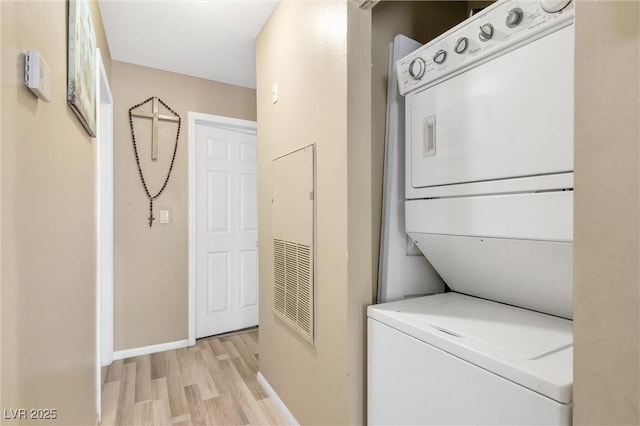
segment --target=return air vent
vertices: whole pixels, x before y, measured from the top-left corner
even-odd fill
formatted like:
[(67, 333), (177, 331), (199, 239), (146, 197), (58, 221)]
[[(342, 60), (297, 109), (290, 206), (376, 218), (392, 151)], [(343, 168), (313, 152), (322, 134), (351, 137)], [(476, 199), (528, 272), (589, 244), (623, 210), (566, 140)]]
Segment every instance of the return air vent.
[(312, 284), (311, 251), (309, 246), (281, 240), (274, 238), (274, 310), (277, 316), (288, 323), (309, 340), (312, 336), (313, 289)]
[(314, 238), (314, 173), (314, 146), (311, 145), (273, 160), (272, 217), (274, 275), (273, 276), (273, 308), (275, 316), (299, 333), (310, 343), (314, 344), (314, 252), (313, 248)]

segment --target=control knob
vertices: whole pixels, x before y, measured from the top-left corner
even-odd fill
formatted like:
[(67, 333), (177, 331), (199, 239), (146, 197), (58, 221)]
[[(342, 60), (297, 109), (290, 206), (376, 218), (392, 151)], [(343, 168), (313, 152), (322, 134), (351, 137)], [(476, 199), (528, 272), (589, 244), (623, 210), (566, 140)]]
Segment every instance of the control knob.
[(571, 3), (571, 0), (541, 0), (541, 5), (544, 10), (549, 13), (554, 13), (559, 12)]
[(433, 61), (437, 64), (441, 64), (445, 62), (447, 54), (447, 53), (445, 50), (441, 49), (436, 52), (436, 53), (433, 57)]
[(410, 75), (414, 80), (418, 80), (424, 75), (426, 67), (423, 58), (417, 58), (412, 60), (409, 66), (408, 70)]
[(479, 39), (483, 42), (485, 42), (489, 40), (493, 37), (494, 33), (494, 28), (492, 24), (487, 23), (480, 26), (480, 28)]
[(521, 23), (523, 17), (523, 13), (522, 9), (518, 8), (513, 8), (515, 9), (512, 9), (507, 12), (507, 16), (505, 22), (506, 26), (510, 28), (514, 28), (515, 27)]
[(461, 54), (465, 52), (468, 46), (468, 41), (467, 37), (462, 37), (457, 40), (455, 44), (454, 51), (459, 54)]

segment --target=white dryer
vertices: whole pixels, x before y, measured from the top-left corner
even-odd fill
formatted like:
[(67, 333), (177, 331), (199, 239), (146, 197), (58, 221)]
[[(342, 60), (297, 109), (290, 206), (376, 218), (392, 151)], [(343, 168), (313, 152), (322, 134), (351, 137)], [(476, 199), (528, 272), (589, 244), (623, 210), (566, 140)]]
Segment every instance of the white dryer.
[(406, 95), (406, 145), (405, 208), (407, 232), (453, 292), (373, 306), (368, 308), (368, 422), (372, 424), (571, 424), (572, 399), (572, 255), (573, 225), (573, 5), (570, 0), (501, 0), (396, 63), (400, 92)]

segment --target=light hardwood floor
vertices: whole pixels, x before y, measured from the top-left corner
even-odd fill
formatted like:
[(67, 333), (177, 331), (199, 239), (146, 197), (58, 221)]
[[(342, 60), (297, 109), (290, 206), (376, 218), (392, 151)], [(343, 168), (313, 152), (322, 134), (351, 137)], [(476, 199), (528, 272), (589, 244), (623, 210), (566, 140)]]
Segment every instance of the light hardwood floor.
[(258, 367), (258, 333), (255, 328), (249, 331), (197, 340), (197, 346), (116, 361), (108, 367), (102, 390), (102, 425), (275, 425), (286, 424), (281, 416), (256, 379)]

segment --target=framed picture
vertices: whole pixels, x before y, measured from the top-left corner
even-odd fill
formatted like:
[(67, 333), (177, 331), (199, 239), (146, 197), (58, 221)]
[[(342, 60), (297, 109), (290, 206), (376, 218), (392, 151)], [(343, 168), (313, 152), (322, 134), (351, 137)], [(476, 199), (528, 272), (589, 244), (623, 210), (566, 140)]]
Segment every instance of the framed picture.
[(95, 67), (96, 39), (89, 8), (87, 0), (68, 0), (68, 37), (67, 56), (68, 60), (67, 77), (67, 101), (78, 118), (90, 136), (96, 137), (96, 71)]

